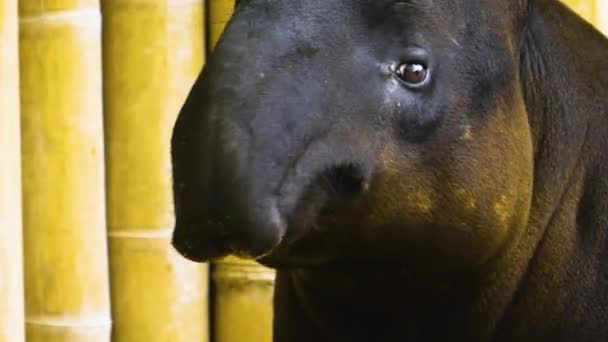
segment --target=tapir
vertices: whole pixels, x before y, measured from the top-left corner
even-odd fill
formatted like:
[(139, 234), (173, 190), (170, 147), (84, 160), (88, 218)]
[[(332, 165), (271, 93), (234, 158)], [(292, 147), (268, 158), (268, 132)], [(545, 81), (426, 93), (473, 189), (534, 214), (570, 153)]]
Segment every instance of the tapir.
[(172, 245), (185, 259), (205, 263), (232, 254), (275, 269), (273, 338), (275, 342), (514, 341), (608, 341), (608, 38), (557, 0), (240, 0), (218, 43), (184, 101), (172, 133), (171, 150), (175, 217)]

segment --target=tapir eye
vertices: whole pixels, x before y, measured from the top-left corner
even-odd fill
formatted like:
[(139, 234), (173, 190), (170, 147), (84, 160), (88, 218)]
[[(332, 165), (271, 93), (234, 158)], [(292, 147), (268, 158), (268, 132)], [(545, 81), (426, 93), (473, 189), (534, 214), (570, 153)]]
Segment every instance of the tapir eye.
[(409, 62), (401, 64), (397, 67), (395, 71), (398, 78), (409, 86), (417, 87), (425, 83), (428, 77), (428, 69), (426, 65), (422, 63), (418, 62)]

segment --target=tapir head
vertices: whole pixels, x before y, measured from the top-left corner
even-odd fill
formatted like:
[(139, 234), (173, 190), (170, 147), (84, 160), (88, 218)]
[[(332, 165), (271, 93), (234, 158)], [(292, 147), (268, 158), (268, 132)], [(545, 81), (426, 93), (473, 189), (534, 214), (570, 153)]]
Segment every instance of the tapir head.
[(476, 267), (491, 258), (519, 234), (529, 208), (533, 164), (531, 136), (519, 76), (520, 21), (526, 7), (517, 1), (413, 0), (239, 0), (233, 16), (209, 60), (192, 89), (175, 125), (172, 147), (176, 224), (172, 245), (184, 256), (197, 262), (232, 254), (256, 259), (271, 266), (312, 265), (354, 259), (399, 261), (428, 269), (452, 270)]

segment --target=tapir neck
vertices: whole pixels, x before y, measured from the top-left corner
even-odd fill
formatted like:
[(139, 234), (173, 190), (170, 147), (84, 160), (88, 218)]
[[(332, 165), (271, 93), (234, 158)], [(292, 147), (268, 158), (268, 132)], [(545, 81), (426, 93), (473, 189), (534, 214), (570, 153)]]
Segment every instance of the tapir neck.
[[(601, 188), (605, 183), (604, 179), (608, 176), (600, 167), (606, 162), (608, 147), (606, 137), (608, 129), (608, 68), (605, 62), (608, 58), (608, 41), (592, 26), (582, 21), (557, 0), (534, 0), (522, 41), (521, 80), (533, 138), (534, 154), (534, 189), (529, 228), (530, 244), (526, 249), (536, 250), (547, 230), (554, 227), (564, 230), (569, 226), (569, 235), (576, 234), (576, 222), (554, 222), (564, 209), (576, 212), (577, 208), (568, 208), (566, 201), (579, 201), (590, 188)], [(573, 218), (579, 214), (572, 212)]]
[(562, 4), (555, 0), (534, 0), (524, 35), (522, 47), (521, 79), (534, 142), (534, 192), (527, 233), (501, 268), (509, 275), (501, 280), (503, 298), (510, 298), (492, 333), (494, 340), (503, 340), (506, 335), (511, 340), (570, 340), (568, 336), (575, 331), (588, 331), (588, 340), (596, 340), (608, 332), (602, 321), (607, 317), (592, 314), (596, 312), (605, 313), (608, 307), (606, 288), (608, 284), (605, 249), (608, 244), (608, 173), (606, 169), (608, 145), (608, 68), (605, 61), (608, 57), (608, 42), (595, 28), (579, 19)]
[[(542, 172), (543, 179), (554, 176), (568, 177), (577, 162), (576, 157), (582, 155), (578, 153), (587, 145), (596, 143), (593, 130), (606, 125), (608, 101), (606, 94), (608, 85), (608, 68), (605, 63), (608, 58), (608, 41), (599, 31), (580, 19), (557, 0), (535, 0), (522, 33), (521, 48), (521, 71), (520, 76), (534, 141), (537, 173)], [(552, 163), (561, 175), (543, 169), (541, 163)], [(551, 179), (547, 181), (564, 184), (563, 179)]]

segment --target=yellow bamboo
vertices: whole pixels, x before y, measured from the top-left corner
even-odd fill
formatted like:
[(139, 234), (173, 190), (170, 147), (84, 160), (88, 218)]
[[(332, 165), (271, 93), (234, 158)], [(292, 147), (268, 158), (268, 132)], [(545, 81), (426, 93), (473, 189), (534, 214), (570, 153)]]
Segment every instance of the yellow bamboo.
[(566, 4), (573, 9), (584, 18), (589, 22), (594, 23), (595, 19), (596, 7), (596, 1), (600, 2), (608, 0), (561, 0)]
[(272, 342), (272, 327), (273, 311), (272, 305), (275, 274), (271, 270), (252, 262), (244, 261), (235, 257), (228, 257), (219, 262), (215, 263), (213, 274), (215, 292), (214, 298), (215, 332), (216, 342), (239, 342), (243, 341), (262, 342)]
[[(275, 272), (254, 262), (248, 261), (231, 256), (215, 262), (212, 274), (214, 289), (213, 297), (214, 301), (214, 322), (215, 342), (240, 342), (244, 341), (261, 342), (272, 342), (272, 325), (273, 313), (272, 306)], [(208, 22), (209, 52), (215, 46), (233, 12), (235, 0), (213, 0), (208, 3)]]
[(103, 26), (104, 95), (107, 155), (108, 225), (112, 297), (112, 310), (114, 322), (113, 341), (138, 342), (171, 341), (208, 342), (208, 265), (190, 262), (178, 255), (169, 243), (174, 221), (172, 202), (170, 151), (170, 136), (177, 115), (204, 62), (204, 4), (202, 0), (102, 0)]
[(81, 341), (85, 342), (109, 341), (111, 328), (107, 255), (104, 189), (104, 172), (100, 30), (101, 23), (98, 3), (94, 0), (23, 0), (19, 2), (20, 24), (20, 78), (21, 82), (23, 186), (26, 320), (26, 337), (28, 342), (39, 342)]
[(212, 0), (208, 2), (208, 14), (209, 12), (208, 21), (208, 32), (209, 42), (208, 46), (209, 52), (215, 46), (223, 30), (226, 23), (230, 18), (235, 4), (235, 0)]
[(600, 29), (606, 35), (608, 35), (608, 0), (597, 0), (596, 7), (596, 21), (597, 25)]
[(21, 183), (20, 130), (18, 55), (18, 20), (17, 0), (0, 0), (0, 342), (24, 342), (23, 274), (22, 251)]

